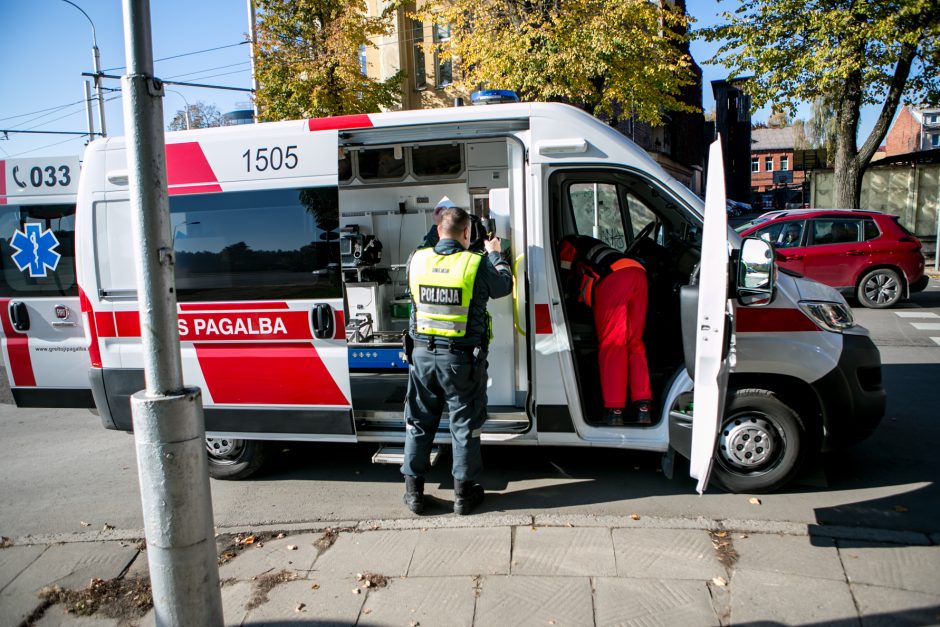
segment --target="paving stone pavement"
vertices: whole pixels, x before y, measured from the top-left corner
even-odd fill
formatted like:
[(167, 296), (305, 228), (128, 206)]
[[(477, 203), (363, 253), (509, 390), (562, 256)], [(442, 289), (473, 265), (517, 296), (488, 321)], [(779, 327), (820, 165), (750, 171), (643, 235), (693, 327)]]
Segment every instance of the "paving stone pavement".
[[(878, 530), (826, 530), (825, 537), (798, 525), (767, 526), (770, 532), (755, 531), (755, 525), (703, 520), (588, 518), (538, 525), (533, 518), (482, 515), (429, 522), (419, 519), (343, 523), (327, 533), (323, 527), (292, 525), (280, 538), (277, 529), (254, 530), (260, 541), (231, 550), (220, 570), (225, 625), (229, 625), (494, 626), (512, 625), (661, 626), (810, 624), (861, 625), (940, 625), (940, 548), (937, 536), (884, 534), (880, 543)], [(61, 604), (47, 606), (36, 593), (49, 584), (80, 591), (95, 577), (105, 579), (147, 577), (146, 550), (140, 550), (132, 529), (104, 534), (80, 534), (56, 539), (14, 538), (11, 546), (0, 550), (0, 625), (57, 626), (155, 625), (154, 610), (117, 619), (102, 611), (79, 617)], [(220, 551), (234, 535), (220, 536)]]

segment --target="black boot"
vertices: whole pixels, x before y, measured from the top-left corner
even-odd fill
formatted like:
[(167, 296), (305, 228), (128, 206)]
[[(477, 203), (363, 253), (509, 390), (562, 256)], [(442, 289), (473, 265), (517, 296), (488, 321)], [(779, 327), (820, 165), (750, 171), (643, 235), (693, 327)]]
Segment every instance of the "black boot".
[(406, 491), (403, 497), (403, 501), (410, 511), (416, 514), (422, 514), (424, 510), (424, 478), (405, 475)]
[(472, 481), (455, 481), (454, 513), (460, 515), (466, 515), (471, 513), (474, 508), (484, 500), (484, 491), (482, 486)]

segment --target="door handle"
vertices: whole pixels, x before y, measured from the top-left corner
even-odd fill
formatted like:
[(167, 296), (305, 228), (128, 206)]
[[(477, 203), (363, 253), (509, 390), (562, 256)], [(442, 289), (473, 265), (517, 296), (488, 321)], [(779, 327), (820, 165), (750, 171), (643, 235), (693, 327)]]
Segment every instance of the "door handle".
[(512, 289), (513, 305), (513, 321), (515, 329), (520, 335), (524, 337), (526, 336), (526, 331), (520, 326), (519, 305), (520, 300), (518, 290), (522, 289), (517, 284), (516, 280), (519, 275), (519, 268), (520, 264), (524, 259), (524, 253), (517, 256), (514, 264), (513, 273), (513, 285)]
[(311, 320), (315, 337), (321, 339), (328, 339), (333, 337), (335, 333), (335, 318), (332, 307), (327, 304), (322, 303), (315, 305), (311, 312)]
[(25, 303), (20, 301), (14, 301), (9, 304), (9, 314), (12, 325), (15, 330), (23, 332), (28, 331), (30, 327), (30, 323), (28, 311)]

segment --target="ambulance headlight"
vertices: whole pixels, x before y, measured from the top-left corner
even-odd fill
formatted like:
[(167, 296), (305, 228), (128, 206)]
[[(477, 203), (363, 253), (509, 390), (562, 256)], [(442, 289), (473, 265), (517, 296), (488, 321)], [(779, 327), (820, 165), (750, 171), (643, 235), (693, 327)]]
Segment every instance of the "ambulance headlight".
[(798, 306), (819, 326), (824, 329), (835, 332), (841, 332), (845, 329), (854, 326), (854, 318), (850, 309), (845, 303), (841, 303), (821, 301), (801, 301)]

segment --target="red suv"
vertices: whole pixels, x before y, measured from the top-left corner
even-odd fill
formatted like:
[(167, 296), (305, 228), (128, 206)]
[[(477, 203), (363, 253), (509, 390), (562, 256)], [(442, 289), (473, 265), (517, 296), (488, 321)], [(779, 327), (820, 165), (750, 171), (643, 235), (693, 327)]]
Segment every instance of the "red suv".
[(925, 261), (920, 240), (904, 228), (894, 216), (875, 211), (856, 210), (796, 209), (770, 212), (736, 228), (742, 236), (758, 236), (774, 244), (777, 251), (777, 264), (780, 268), (794, 272), (833, 287), (848, 295), (854, 295), (862, 305), (871, 308), (893, 307), (901, 298), (925, 288), (930, 279), (924, 274)]

